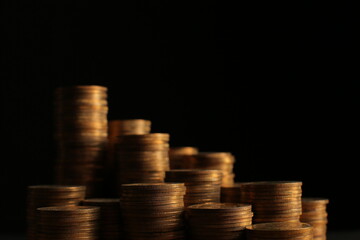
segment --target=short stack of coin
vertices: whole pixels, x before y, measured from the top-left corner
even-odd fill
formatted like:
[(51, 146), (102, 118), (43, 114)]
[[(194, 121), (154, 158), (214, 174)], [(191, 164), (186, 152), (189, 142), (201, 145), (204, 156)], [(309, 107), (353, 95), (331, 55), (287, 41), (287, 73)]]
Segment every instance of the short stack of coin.
[(90, 199), (86, 199), (82, 201), (82, 206), (95, 206), (100, 208), (99, 231), (99, 239), (104, 240), (118, 240), (122, 239), (122, 229), (120, 209), (120, 199), (102, 198), (92, 198)]
[(98, 223), (100, 211), (98, 207), (80, 206), (75, 206), (71, 207), (67, 206), (59, 206), (57, 207), (43, 207), (37, 209), (38, 220), (37, 239), (40, 240), (61, 240), (65, 239), (78, 240), (98, 240)]
[(152, 239), (159, 240), (184, 239), (184, 221), (183, 217), (184, 209), (184, 204), (183, 199), (186, 189), (183, 183), (145, 183), (141, 184), (123, 184), (121, 191), (121, 209), (126, 239), (131, 240)]
[(329, 202), (329, 200), (328, 199), (320, 198), (302, 198), (302, 214), (300, 218), (301, 222), (308, 223), (313, 226), (314, 230), (314, 240), (326, 240), (327, 226), (328, 219), (327, 218), (328, 213), (327, 215), (326, 207)]
[(107, 87), (90, 85), (88, 86), (78, 86), (57, 88), (55, 92), (55, 138), (57, 146), (56, 183), (61, 184), (87, 185), (87, 197), (101, 195), (102, 185), (103, 185), (104, 163), (106, 157), (107, 137), (107, 114), (108, 110), (107, 101)]
[(184, 197), (184, 201), (185, 207), (196, 204), (211, 202), (220, 202), (220, 192), (221, 182), (222, 176), (220, 170), (199, 170), (182, 169), (178, 170), (174, 170), (166, 171), (165, 176), (165, 182), (175, 182), (185, 183), (186, 189), (186, 193)]
[(233, 169), (235, 161), (235, 160), (234, 156), (230, 153), (226, 152), (200, 152), (197, 154), (193, 155), (192, 167), (190, 168), (197, 169), (206, 169), (221, 170), (223, 175), (222, 180), (222, 186), (231, 186), (234, 184), (234, 180), (235, 174), (233, 173)]
[(286, 223), (261, 223), (259, 224), (255, 224), (251, 226), (247, 227), (247, 239), (250, 240), (270, 240), (268, 239), (275, 240), (313, 240), (313, 230), (312, 226), (306, 223), (299, 223), (296, 225), (290, 225)]
[(240, 203), (242, 202), (241, 191), (242, 185), (245, 183), (237, 182), (230, 186), (225, 186), (221, 187), (221, 202), (226, 203)]
[(191, 240), (207, 240), (211, 239), (234, 240), (244, 239), (245, 235), (245, 227), (246, 227), (252, 224), (252, 220), (253, 214), (251, 210), (251, 205), (247, 204), (225, 203), (207, 203), (203, 204), (191, 205), (186, 210), (188, 226), (188, 233)]
[(85, 190), (86, 190), (84, 186), (69, 186), (47, 185), (38, 185), (34, 186), (29, 186), (27, 190), (27, 240), (35, 240), (36, 238), (37, 218), (36, 213), (36, 209), (40, 207), (56, 206), (71, 205), (78, 205), (85, 197)]
[(185, 147), (170, 147), (169, 154), (170, 165), (170, 169), (189, 169), (192, 167), (191, 162), (192, 164), (192, 160), (191, 156), (197, 154), (199, 150), (195, 147), (187, 146), (183, 146)]
[(119, 141), (116, 147), (115, 157), (118, 165), (118, 184), (133, 183), (164, 182), (165, 171), (169, 170), (169, 159), (168, 155), (169, 145), (169, 134), (163, 133), (149, 133), (151, 134), (137, 135), (124, 135), (119, 137)]

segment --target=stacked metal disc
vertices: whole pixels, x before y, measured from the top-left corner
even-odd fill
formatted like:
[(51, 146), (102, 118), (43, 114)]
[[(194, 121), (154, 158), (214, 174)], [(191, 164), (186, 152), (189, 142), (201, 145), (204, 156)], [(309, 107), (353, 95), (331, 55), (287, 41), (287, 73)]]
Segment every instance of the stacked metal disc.
[(328, 199), (318, 198), (302, 198), (302, 214), (300, 218), (301, 222), (308, 223), (313, 226), (314, 230), (314, 240), (326, 240), (327, 227), (327, 223), (328, 221), (327, 216), (328, 216), (326, 208), (329, 201)]
[(96, 206), (100, 208), (99, 231), (99, 239), (106, 240), (117, 240), (122, 239), (122, 229), (120, 209), (120, 199), (102, 198), (92, 198), (90, 199), (86, 199), (82, 201), (82, 206)]
[(313, 240), (313, 229), (311, 225), (306, 223), (299, 223), (296, 225), (289, 225), (285, 223), (261, 223), (259, 224), (255, 224), (251, 226), (247, 227), (247, 239), (250, 240), (270, 240), (268, 239), (275, 240)]
[(221, 182), (222, 176), (220, 170), (192, 170), (181, 169), (179, 170), (174, 170), (166, 171), (165, 176), (165, 182), (175, 182), (185, 183), (186, 189), (186, 193), (184, 197), (184, 203), (186, 207), (190, 205), (211, 202), (220, 202), (220, 192)]
[(189, 206), (186, 211), (190, 239), (195, 240), (222, 239), (220, 240), (233, 240), (244, 239), (245, 235), (245, 227), (251, 225), (253, 214), (251, 210), (251, 205), (247, 204), (223, 203), (207, 203), (203, 204), (200, 204)]
[(223, 175), (222, 180), (222, 186), (231, 186), (234, 184), (234, 180), (235, 174), (233, 173), (233, 169), (235, 161), (235, 160), (234, 156), (230, 153), (226, 152), (201, 152), (193, 156), (192, 167), (194, 169), (206, 169), (221, 170)]
[(107, 136), (107, 114), (108, 110), (107, 101), (107, 87), (88, 85), (90, 86), (78, 86), (58, 88), (55, 92), (55, 138), (57, 146), (56, 181), (59, 184), (87, 185), (87, 196), (94, 196), (101, 195), (103, 180), (104, 161), (106, 156)]
[(198, 153), (198, 149), (195, 147), (187, 146), (183, 146), (185, 147), (170, 147), (169, 154), (170, 165), (170, 169), (190, 169), (192, 166), (192, 160), (191, 156), (192, 156)]
[(281, 222), (295, 223), (296, 225), (299, 221), (302, 210), (301, 202), (302, 190), (302, 182), (294, 181), (267, 181), (263, 182), (253, 182), (245, 183), (240, 187), (241, 192), (242, 202), (252, 204), (254, 213), (254, 223)]
[(66, 239), (77, 240), (98, 240), (98, 223), (100, 211), (98, 207), (80, 206), (75, 206), (71, 207), (67, 206), (60, 206), (56, 207), (45, 207), (37, 209), (38, 223), (37, 240), (62, 240)]
[(242, 185), (245, 183), (237, 182), (230, 186), (225, 186), (221, 187), (221, 202), (228, 203), (240, 203), (242, 202), (241, 191)]
[(141, 184), (122, 184), (121, 209), (126, 239), (131, 240), (151, 239), (158, 240), (184, 239), (184, 219), (183, 221), (184, 205), (183, 199), (186, 189), (183, 183), (145, 183)]
[(35, 186), (29, 186), (27, 190), (27, 240), (34, 240), (38, 238), (36, 238), (37, 226), (37, 222), (36, 209), (40, 207), (56, 206), (71, 205), (78, 205), (85, 197), (85, 190), (86, 190), (84, 186), (69, 186), (47, 185), (39, 185)]
[(160, 182), (164, 182), (165, 171), (169, 170), (169, 159), (168, 155), (169, 147), (169, 134), (161, 133), (149, 133), (151, 134), (137, 135), (126, 135), (120, 136), (116, 149), (115, 157), (118, 165), (118, 184), (131, 183), (137, 183)]

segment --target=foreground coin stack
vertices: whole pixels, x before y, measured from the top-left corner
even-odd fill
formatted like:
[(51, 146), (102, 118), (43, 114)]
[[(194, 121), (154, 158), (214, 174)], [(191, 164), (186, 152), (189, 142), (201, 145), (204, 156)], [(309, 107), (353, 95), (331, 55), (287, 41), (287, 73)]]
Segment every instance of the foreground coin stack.
[(151, 183), (147, 184), (122, 184), (121, 203), (121, 208), (125, 234), (126, 239), (131, 240), (139, 240), (146, 239), (161, 240), (184, 239), (184, 221), (183, 217), (184, 209), (183, 196), (184, 198), (186, 187), (181, 183)]
[(189, 206), (186, 211), (187, 219), (189, 227), (188, 231), (191, 240), (210, 240), (208, 239), (234, 240), (245, 239), (245, 233), (244, 228), (252, 224), (252, 220), (253, 214), (251, 210), (251, 205), (247, 204), (219, 203), (206, 203), (204, 204), (200, 204)]
[(55, 138), (57, 146), (57, 162), (55, 168), (57, 184), (83, 185), (87, 185), (87, 196), (90, 197), (100, 195), (102, 190), (103, 182), (104, 161), (106, 157), (107, 135), (107, 114), (108, 110), (107, 101), (107, 88), (100, 86), (93, 86), (79, 86), (59, 88), (55, 90)]
[(185, 183), (186, 189), (186, 193), (184, 197), (184, 201), (185, 207), (190, 205), (211, 202), (220, 202), (220, 194), (221, 178), (222, 176), (220, 170), (191, 170), (182, 169), (178, 170), (174, 170), (166, 171), (165, 176), (165, 182), (171, 182), (175, 183), (178, 182)]
[(313, 226), (314, 232), (314, 240), (326, 240), (327, 224), (328, 220), (327, 219), (327, 215), (326, 207), (329, 202), (329, 200), (328, 199), (318, 198), (303, 198), (302, 201), (302, 214), (300, 218), (301, 222), (308, 223)]
[(37, 209), (38, 223), (37, 240), (62, 240), (66, 239), (77, 240), (98, 240), (98, 231), (99, 209), (98, 207), (78, 206), (61, 206), (57, 207), (45, 207)]
[(241, 188), (244, 183), (237, 182), (230, 186), (225, 186), (221, 187), (221, 202), (226, 203), (241, 203), (242, 201), (241, 192)]
[(248, 240), (306, 240), (313, 240), (313, 230), (312, 226), (306, 223), (299, 223), (296, 225), (291, 225), (284, 223), (261, 223), (259, 224), (255, 224), (251, 226), (247, 227), (247, 236)]
[(99, 230), (98, 235), (99, 233), (99, 239), (104, 240), (118, 240), (123, 239), (120, 209), (120, 199), (100, 198), (93, 198), (91, 199), (86, 199), (82, 201), (82, 206), (95, 206), (100, 208)]
[(192, 158), (190, 157), (198, 153), (198, 149), (194, 147), (186, 146), (184, 147), (170, 147), (169, 154), (170, 165), (170, 169), (189, 169), (193, 166), (191, 164), (192, 162)]
[(40, 207), (56, 206), (71, 205), (78, 205), (85, 197), (85, 186), (67, 186), (45, 185), (39, 185), (35, 186), (29, 186), (27, 190), (27, 240), (36, 240), (37, 224), (38, 220), (36, 214), (36, 209)]

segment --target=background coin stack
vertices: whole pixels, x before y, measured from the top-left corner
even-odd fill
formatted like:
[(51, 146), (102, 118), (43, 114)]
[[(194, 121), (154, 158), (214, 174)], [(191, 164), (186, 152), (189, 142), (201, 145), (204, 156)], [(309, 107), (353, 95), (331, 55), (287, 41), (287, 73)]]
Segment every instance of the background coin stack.
[(192, 160), (191, 156), (197, 154), (199, 150), (195, 147), (187, 146), (183, 146), (185, 147), (170, 147), (169, 154), (170, 165), (170, 169), (189, 169), (193, 166), (191, 164)]
[(126, 238), (126, 239), (131, 240), (151, 239), (158, 240), (184, 239), (184, 222), (183, 217), (184, 207), (183, 198), (186, 190), (184, 184), (180, 183), (151, 183), (147, 184), (122, 184), (121, 208)]
[(45, 207), (37, 209), (38, 219), (38, 229), (37, 234), (38, 240), (61, 240), (65, 239), (78, 240), (98, 240), (98, 231), (99, 209), (98, 207), (79, 206), (60, 206), (58, 207)]
[(118, 240), (122, 239), (122, 229), (120, 209), (120, 199), (101, 198), (95, 198), (91, 199), (86, 199), (82, 201), (82, 206), (95, 206), (100, 208), (99, 230), (99, 234), (98, 239), (105, 240)]
[(191, 240), (207, 240), (211, 239), (234, 240), (245, 239), (245, 227), (251, 225), (253, 214), (251, 210), (251, 205), (247, 204), (219, 203), (206, 203), (204, 204), (200, 204), (189, 206), (186, 210), (187, 219), (189, 227), (189, 235)]
[(35, 186), (29, 186), (27, 190), (27, 240), (36, 240), (37, 224), (38, 220), (36, 214), (36, 209), (40, 207), (56, 206), (71, 205), (78, 205), (85, 197), (85, 186), (67, 186), (45, 185), (39, 185)]
[(241, 188), (245, 183), (237, 182), (230, 186), (222, 186), (221, 189), (221, 202), (226, 203), (241, 203), (242, 201), (241, 192)]
[(56, 183), (61, 184), (87, 185), (87, 197), (101, 195), (103, 181), (104, 161), (106, 157), (107, 135), (107, 114), (108, 110), (107, 101), (107, 88), (100, 86), (91, 86), (79, 86), (60, 88), (56, 89), (55, 94), (55, 138), (57, 146)]
[(308, 223), (313, 226), (314, 234), (314, 240), (326, 240), (327, 224), (328, 220), (327, 219), (327, 215), (326, 207), (329, 202), (329, 200), (328, 199), (318, 198), (302, 198), (302, 214), (300, 218), (301, 222)]
[(220, 202), (220, 194), (221, 178), (222, 176), (220, 170), (188, 170), (182, 169), (180, 170), (174, 170), (166, 171), (165, 176), (165, 182), (178, 182), (185, 183), (186, 189), (186, 193), (184, 197), (184, 203), (186, 207), (190, 205), (203, 203), (210, 202)]

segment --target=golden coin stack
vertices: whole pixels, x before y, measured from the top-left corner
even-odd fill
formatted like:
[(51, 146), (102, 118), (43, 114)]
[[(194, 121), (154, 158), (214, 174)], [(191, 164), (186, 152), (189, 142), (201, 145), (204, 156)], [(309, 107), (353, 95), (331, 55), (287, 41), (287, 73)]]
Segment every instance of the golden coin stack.
[(226, 152), (201, 152), (193, 156), (192, 167), (190, 168), (197, 169), (204, 169), (221, 170), (223, 175), (222, 180), (222, 186), (231, 186), (234, 184), (234, 180), (235, 174), (233, 173), (233, 169), (235, 161), (235, 160), (234, 156), (230, 153)]
[(251, 210), (251, 205), (247, 204), (225, 203), (206, 203), (204, 204), (200, 204), (189, 206), (186, 211), (189, 230), (190, 239), (195, 240), (207, 240), (211, 239), (234, 240), (243, 239), (245, 236), (245, 227), (251, 225), (253, 214)]
[(192, 160), (191, 156), (196, 154), (198, 153), (198, 149), (194, 147), (186, 146), (182, 147), (170, 147), (169, 154), (170, 165), (170, 169), (189, 169), (192, 167), (191, 162), (192, 164)]
[(94, 206), (100, 208), (99, 231), (99, 239), (104, 240), (118, 240), (122, 238), (122, 229), (120, 209), (120, 199), (102, 198), (92, 198), (90, 199), (86, 199), (82, 201), (82, 206)]
[(301, 202), (302, 190), (302, 182), (294, 181), (267, 181), (263, 182), (254, 182), (244, 183), (241, 188), (241, 202), (252, 204), (254, 213), (254, 223), (281, 222), (295, 223), (296, 224), (300, 221), (300, 217), (302, 210)]
[(27, 240), (36, 240), (37, 224), (38, 220), (36, 214), (36, 209), (40, 207), (58, 206), (69, 205), (78, 205), (85, 197), (85, 186), (69, 186), (47, 185), (38, 185), (34, 186), (29, 186), (27, 190)]
[(62, 240), (66, 239), (77, 240), (98, 240), (98, 231), (99, 209), (98, 207), (80, 206), (75, 206), (71, 207), (67, 206), (60, 206), (56, 207), (43, 207), (37, 209), (38, 223), (37, 240)]
[(289, 225), (285, 223), (261, 223), (259, 224), (255, 224), (251, 226), (247, 227), (247, 239), (250, 240), (270, 240), (268, 239), (275, 240), (313, 240), (313, 230), (312, 226), (306, 223), (299, 223), (296, 225)]
[(122, 184), (121, 205), (122, 217), (126, 239), (131, 240), (152, 239), (159, 240), (184, 239), (184, 219), (183, 221), (184, 205), (183, 199), (186, 189), (183, 183), (144, 183), (142, 184)]
[(241, 191), (242, 185), (245, 183), (237, 182), (230, 186), (225, 186), (221, 187), (221, 202), (226, 203), (240, 203), (242, 202)]
[(178, 170), (174, 170), (166, 171), (165, 176), (165, 182), (175, 182), (185, 183), (186, 189), (186, 193), (184, 197), (184, 201), (185, 207), (196, 204), (211, 202), (220, 202), (220, 194), (221, 178), (222, 176), (220, 170), (193, 170), (182, 169)]
[(328, 213), (327, 215), (326, 207), (329, 202), (329, 200), (328, 199), (318, 198), (302, 198), (302, 214), (300, 218), (301, 222), (308, 223), (313, 226), (314, 230), (314, 240), (326, 240), (327, 226), (328, 219), (327, 218)]
[(124, 135), (119, 137), (119, 141), (117, 145), (115, 156), (118, 166), (118, 184), (133, 183), (164, 182), (165, 171), (169, 170), (169, 159), (168, 155), (169, 145), (169, 134), (161, 133), (149, 133), (151, 134), (137, 135)]
[(90, 86), (78, 86), (58, 88), (55, 92), (55, 138), (57, 146), (56, 181), (59, 184), (87, 185), (87, 197), (101, 195), (103, 181), (104, 161), (106, 157), (107, 135), (107, 114), (108, 110), (107, 101), (107, 87), (88, 85)]

